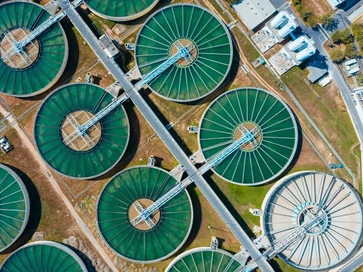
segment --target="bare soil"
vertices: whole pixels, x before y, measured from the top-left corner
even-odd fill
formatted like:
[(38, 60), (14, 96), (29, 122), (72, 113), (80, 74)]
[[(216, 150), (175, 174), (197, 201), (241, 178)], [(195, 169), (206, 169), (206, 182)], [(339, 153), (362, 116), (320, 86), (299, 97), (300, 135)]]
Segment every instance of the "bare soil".
[(79, 135), (76, 130), (79, 127), (83, 125), (95, 116), (92, 113), (81, 110), (82, 111), (76, 111), (68, 115), (61, 127), (62, 135), (63, 140), (66, 140), (67, 146), (74, 150), (79, 151), (84, 151), (89, 150), (97, 144), (101, 138), (102, 133), (101, 130), (101, 126), (99, 122), (98, 122), (90, 128), (88, 130), (85, 135)]
[(9, 54), (13, 55), (8, 58), (5, 62), (8, 66), (14, 68), (18, 69), (22, 69), (30, 66), (36, 60), (39, 53), (39, 45), (38, 40), (35, 40), (29, 44), (25, 47), (24, 52), (16, 53), (12, 53), (12, 41), (14, 38), (16, 42), (20, 41), (27, 36), (30, 32), (27, 30), (21, 28), (17, 28), (12, 30), (2, 38), (0, 45), (0, 52), (3, 53), (1, 57), (3, 58)]
[[(152, 200), (144, 198), (137, 200), (131, 205), (129, 210), (128, 213), (128, 217), (130, 221), (136, 217), (139, 213), (139, 211), (137, 207), (138, 203), (140, 205), (142, 209), (146, 209), (154, 203)], [(155, 225), (159, 222), (160, 218), (160, 212), (161, 211), (157, 210), (151, 215), (150, 219)], [(142, 221), (142, 222), (138, 224), (134, 227), (140, 230), (149, 230), (153, 228), (144, 221)]]
[(308, 9), (308, 10), (314, 14), (314, 17), (318, 18), (319, 17), (325, 15), (325, 14), (333, 12), (332, 8), (331, 7), (328, 3), (327, 0), (302, 0), (302, 5)]

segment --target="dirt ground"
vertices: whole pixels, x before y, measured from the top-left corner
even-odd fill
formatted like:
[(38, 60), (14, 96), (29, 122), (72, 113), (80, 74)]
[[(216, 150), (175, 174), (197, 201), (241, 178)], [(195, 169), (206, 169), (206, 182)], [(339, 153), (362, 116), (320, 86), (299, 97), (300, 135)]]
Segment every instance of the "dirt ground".
[(333, 11), (331, 7), (328, 3), (327, 0), (302, 0), (303, 6), (304, 6), (310, 11), (314, 14), (315, 17), (319, 17), (325, 15), (325, 14), (333, 12)]
[(363, 14), (359, 15), (354, 21), (354, 23), (359, 24), (363, 24)]
[[(31, 206), (31, 212), (29, 222), (25, 231), (16, 245), (19, 246), (30, 240), (35, 231), (45, 231), (45, 239), (59, 242), (68, 237), (73, 235), (82, 238), (90, 249), (95, 251), (92, 244), (87, 240), (72, 217), (69, 211), (61, 200), (53, 190), (40, 167), (33, 158), (29, 151), (25, 148), (24, 143), (19, 137), (17, 133), (14, 129), (9, 129), (5, 134), (11, 141), (14, 148), (10, 153), (6, 154), (0, 153), (0, 161), (9, 166), (20, 175), (26, 186), (30, 196)], [(6, 258), (8, 254), (2, 254), (0, 257), (0, 262)]]

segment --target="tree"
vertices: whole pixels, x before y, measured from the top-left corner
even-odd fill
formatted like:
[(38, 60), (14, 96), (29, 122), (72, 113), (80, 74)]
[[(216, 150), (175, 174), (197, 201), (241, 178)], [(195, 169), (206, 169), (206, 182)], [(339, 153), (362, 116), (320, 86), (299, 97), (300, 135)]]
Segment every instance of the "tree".
[(333, 41), (333, 42), (338, 44), (339, 43), (349, 44), (350, 43), (353, 41), (352, 36), (349, 29), (344, 29), (346, 30), (337, 30), (332, 34), (331, 38)]
[(317, 19), (316, 21), (315, 17), (311, 16), (309, 17), (308, 17), (307, 21), (308, 25), (312, 28), (315, 28), (317, 25)]
[(338, 63), (342, 61), (343, 60), (345, 56), (343, 51), (339, 50), (335, 50), (331, 51), (329, 55), (331, 60)]
[(346, 29), (341, 31), (341, 41), (345, 44), (353, 43), (351, 42), (353, 41), (352, 36), (350, 30), (348, 28)]
[(344, 53), (347, 57), (352, 58), (356, 57), (358, 55), (354, 45), (353, 43), (349, 44), (346, 45)]
[(327, 14), (326, 14), (321, 17), (320, 16), (320, 21), (322, 25), (326, 28), (331, 26), (333, 25), (335, 21), (335, 20), (331, 13), (330, 15), (329, 13)]
[(363, 25), (355, 23), (352, 23), (351, 25), (351, 29), (353, 34), (355, 38), (358, 42), (363, 41)]
[(337, 44), (341, 42), (341, 36), (342, 38), (341, 32), (340, 30), (336, 30), (331, 36), (332, 41)]
[(363, 83), (363, 73), (362, 72), (358, 72), (356, 75), (356, 78), (359, 83)]
[(301, 4), (301, 0), (292, 0), (292, 3), (294, 6), (299, 5)]

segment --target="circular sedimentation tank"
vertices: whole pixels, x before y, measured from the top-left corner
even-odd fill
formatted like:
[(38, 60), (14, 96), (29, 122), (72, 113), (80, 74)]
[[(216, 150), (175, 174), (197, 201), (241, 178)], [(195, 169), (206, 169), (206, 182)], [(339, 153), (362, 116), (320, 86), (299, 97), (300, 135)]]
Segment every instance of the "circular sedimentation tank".
[(12, 45), (17, 41), (21, 41), (41, 24), (51, 16), (43, 7), (35, 3), (27, 1), (13, 1), (0, 4), (0, 92), (8, 95), (22, 97), (27, 97), (36, 95), (46, 90), (56, 83), (64, 71), (68, 57), (68, 48), (67, 39), (62, 27), (58, 22), (54, 24), (25, 47), (23, 51), (15, 52)]
[(275, 243), (288, 236), (295, 230), (306, 224), (316, 217), (321, 219), (309, 227), (305, 236), (289, 246), (278, 255), (282, 259), (292, 266), (302, 270), (314, 270), (325, 271), (340, 264), (351, 257), (362, 243), (362, 204), (360, 198), (349, 184), (338, 177), (323, 173), (306, 171), (292, 174), (283, 178), (272, 187), (266, 196), (262, 205), (261, 225), (264, 233), (270, 242), (273, 249)]
[(105, 18), (109, 20), (118, 21), (128, 21), (136, 19), (144, 15), (150, 11), (156, 6), (159, 0), (106, 0), (86, 0), (85, 3), (89, 8), (93, 12), (99, 16)]
[(138, 215), (137, 208), (138, 205), (145, 209), (151, 205), (172, 188), (176, 184), (177, 180), (164, 170), (155, 167), (140, 166), (127, 169), (115, 175), (105, 186), (99, 198), (97, 208), (97, 224), (102, 237), (112, 250), (125, 259), (132, 261), (146, 263), (156, 262), (164, 259), (172, 255), (184, 244), (191, 230), (193, 217), (193, 211), (190, 198), (186, 190), (185, 190), (170, 200), (160, 208), (152, 215), (153, 225), (143, 222), (135, 226), (130, 222)]
[(212, 169), (221, 177), (231, 182), (242, 185), (259, 185), (273, 180), (287, 168), (294, 157), (298, 141), (298, 134), (296, 122), (293, 114), (289, 108), (283, 101), (273, 94), (265, 90), (256, 88), (249, 87), (235, 89), (225, 93), (216, 98), (210, 105), (205, 112), (200, 122), (199, 145), (206, 159), (211, 159), (245, 134), (245, 129), (255, 132), (254, 141), (247, 142), (227, 157)]
[(197, 272), (211, 271), (216, 272), (228, 271), (231, 272), (238, 272), (243, 270), (244, 266), (240, 263), (229, 253), (223, 250), (213, 250), (207, 247), (202, 247), (189, 250), (185, 252), (180, 255), (170, 263), (166, 269), (166, 272), (178, 272), (182, 271)]
[(223, 23), (214, 15), (208, 10), (199, 6), (188, 4), (179, 4), (165, 7), (152, 15), (144, 24), (137, 37), (135, 45), (135, 60), (142, 76), (144, 76), (156, 68), (169, 58), (175, 54), (182, 45), (189, 47), (190, 56), (189, 60), (181, 59), (176, 63), (172, 65), (160, 75), (149, 83), (150, 89), (160, 96), (174, 101), (183, 102), (193, 101), (202, 98), (214, 91), (225, 79), (229, 71), (232, 61), (233, 52), (231, 38), (229, 32)]
[(0, 271), (9, 272), (39, 271), (62, 271), (83, 272), (87, 272), (87, 268), (79, 256), (69, 248), (59, 243), (47, 241), (42, 241), (40, 242), (34, 242), (26, 245), (13, 252), (4, 262), (0, 268)]
[(22, 234), (28, 222), (30, 211), (30, 203), (28, 193), (24, 184), (19, 176), (7, 166), (0, 164), (0, 236), (0, 252), (2, 252), (9, 248)]
[(75, 137), (75, 134), (78, 127), (86, 123), (95, 115), (107, 106), (114, 98), (103, 89), (96, 85), (80, 83), (62, 86), (46, 97), (39, 109), (35, 119), (34, 134), (37, 148), (44, 160), (56, 171), (66, 176), (75, 178), (84, 179), (100, 176), (109, 170), (119, 162), (126, 149), (129, 138), (129, 123), (127, 115), (122, 105), (119, 106), (95, 124), (83, 135)]

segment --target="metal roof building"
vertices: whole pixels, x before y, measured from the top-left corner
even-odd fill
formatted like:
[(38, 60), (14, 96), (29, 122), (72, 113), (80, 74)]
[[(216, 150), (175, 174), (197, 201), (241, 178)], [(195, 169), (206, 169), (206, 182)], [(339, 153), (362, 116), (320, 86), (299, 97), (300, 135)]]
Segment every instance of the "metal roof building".
[(110, 37), (106, 34), (104, 34), (99, 38), (100, 44), (103, 49), (109, 58), (114, 58), (120, 53), (118, 49), (115, 45)]
[(319, 55), (314, 55), (310, 60), (307, 66), (307, 67), (310, 72), (309, 76), (308, 77), (311, 82), (314, 83), (328, 73), (328, 68), (326, 63)]
[(333, 9), (336, 8), (345, 2), (345, 0), (327, 0), (327, 1), (331, 6)]
[(259, 1), (251, 0), (242, 0), (232, 5), (232, 6), (239, 15), (245, 24), (252, 30), (253, 30), (269, 17), (274, 14), (276, 10), (269, 0), (257, 0)]

